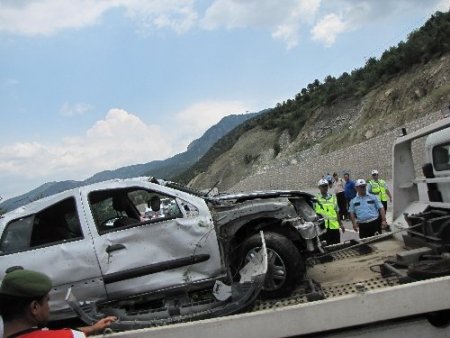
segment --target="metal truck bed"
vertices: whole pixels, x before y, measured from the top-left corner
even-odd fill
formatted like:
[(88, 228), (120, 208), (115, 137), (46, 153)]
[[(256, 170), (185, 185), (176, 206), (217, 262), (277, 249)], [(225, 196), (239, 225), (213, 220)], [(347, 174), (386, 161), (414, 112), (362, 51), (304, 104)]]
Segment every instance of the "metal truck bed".
[[(192, 337), (279, 337), (320, 334), (321, 337), (327, 332), (331, 334), (354, 327), (367, 328), (375, 323), (381, 323), (386, 327), (383, 321), (401, 318), (411, 321), (410, 317), (421, 314), (450, 308), (450, 302), (447, 295), (450, 294), (450, 276), (405, 284), (400, 284), (397, 276), (381, 277), (379, 265), (386, 261), (395, 258), (396, 254), (405, 250), (403, 242), (392, 238), (370, 244), (371, 251), (357, 249), (339, 250), (331, 255), (335, 258), (330, 262), (318, 263), (308, 270), (308, 275), (311, 281), (298, 287), (290, 297), (273, 300), (258, 300), (248, 312), (236, 315), (193, 322), (113, 334), (111, 337)], [(440, 333), (450, 334), (450, 328), (438, 329), (428, 324), (431, 330), (438, 330), (432, 334), (438, 338)]]

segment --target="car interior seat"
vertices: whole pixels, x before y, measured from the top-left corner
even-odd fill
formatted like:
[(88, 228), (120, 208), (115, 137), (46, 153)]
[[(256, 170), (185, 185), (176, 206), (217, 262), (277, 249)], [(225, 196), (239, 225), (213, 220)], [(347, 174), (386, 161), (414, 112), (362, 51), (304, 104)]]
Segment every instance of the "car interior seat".
[(139, 214), (135, 207), (125, 194), (121, 194), (113, 196), (112, 201), (113, 207), (116, 211), (119, 217), (119, 219), (115, 222), (114, 227), (118, 227), (126, 225), (133, 224), (140, 222)]

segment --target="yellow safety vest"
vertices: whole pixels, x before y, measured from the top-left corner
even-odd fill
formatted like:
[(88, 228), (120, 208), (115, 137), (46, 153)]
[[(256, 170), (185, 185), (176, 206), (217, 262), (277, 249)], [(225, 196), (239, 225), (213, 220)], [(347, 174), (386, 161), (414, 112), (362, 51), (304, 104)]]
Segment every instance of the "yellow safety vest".
[(369, 192), (377, 196), (380, 201), (387, 201), (386, 186), (386, 184), (384, 180), (380, 179), (377, 181), (373, 180), (369, 180), (368, 183), (369, 183), (371, 187), (371, 191)]
[(336, 208), (337, 203), (334, 195), (329, 194), (330, 198), (324, 198), (320, 193), (316, 196), (317, 202), (315, 202), (314, 209), (316, 213), (324, 217), (325, 221), (326, 228), (331, 229), (338, 229), (340, 228), (337, 215)]

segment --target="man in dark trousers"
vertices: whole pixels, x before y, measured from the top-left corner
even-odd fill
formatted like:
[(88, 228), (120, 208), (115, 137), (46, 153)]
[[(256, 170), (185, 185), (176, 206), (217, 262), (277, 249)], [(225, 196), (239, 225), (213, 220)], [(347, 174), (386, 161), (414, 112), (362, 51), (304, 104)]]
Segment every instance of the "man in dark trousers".
[(74, 338), (85, 337), (92, 334), (100, 333), (113, 322), (117, 319), (111, 316), (102, 319), (90, 326), (82, 327), (77, 330), (66, 329), (54, 330), (43, 329), (49, 318), (49, 293), (52, 287), (52, 283), (48, 276), (38, 272), (22, 269), (16, 269), (6, 274), (2, 282), (0, 289), (0, 313), (3, 318), (4, 326), (4, 338), (11, 338), (15, 337), (26, 338)]
[(368, 185), (367, 189), (370, 194), (376, 195), (383, 205), (385, 212), (387, 211), (388, 199), (389, 197), (389, 201), (392, 202), (392, 196), (389, 190), (385, 181), (381, 179), (379, 179), (379, 175), (377, 170), (372, 170), (371, 175), (372, 175), (372, 179), (368, 181)]
[(334, 190), (339, 210), (339, 216), (340, 220), (345, 220), (349, 219), (348, 214), (347, 199), (346, 199), (344, 190), (345, 182), (342, 178), (338, 177), (338, 174), (335, 172), (333, 175), (334, 184), (333, 185)]
[(317, 214), (321, 215), (325, 221), (325, 225), (327, 229), (326, 236), (326, 241), (328, 245), (340, 243), (340, 229), (345, 233), (345, 229), (342, 224), (338, 216), (339, 214), (336, 197), (328, 192), (329, 188), (329, 184), (326, 179), (322, 179), (318, 181), (319, 192), (316, 196), (316, 201), (314, 204), (314, 208)]
[(366, 181), (363, 179), (358, 179), (355, 184), (357, 195), (351, 200), (349, 209), (350, 215), (354, 230), (359, 233), (359, 237), (362, 238), (373, 236), (382, 229), (386, 229), (387, 225), (385, 212), (382, 204), (375, 195), (367, 193), (366, 186)]
[(351, 200), (356, 196), (355, 183), (354, 181), (350, 179), (350, 175), (347, 171), (344, 175), (344, 179), (345, 183), (344, 188), (344, 192), (347, 202), (347, 206), (349, 206)]

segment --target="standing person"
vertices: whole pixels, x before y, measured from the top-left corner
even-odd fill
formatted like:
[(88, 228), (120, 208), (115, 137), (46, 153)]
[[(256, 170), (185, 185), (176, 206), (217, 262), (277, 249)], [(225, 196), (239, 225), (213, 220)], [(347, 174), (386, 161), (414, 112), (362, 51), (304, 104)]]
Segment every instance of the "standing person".
[(381, 179), (379, 179), (379, 175), (378, 170), (372, 170), (371, 175), (372, 175), (372, 179), (367, 182), (368, 183), (368, 187), (367, 189), (369, 193), (376, 195), (383, 205), (385, 212), (387, 212), (388, 197), (390, 202), (392, 202), (392, 197), (390, 192), (387, 186), (385, 181)]
[(334, 182), (332, 176), (328, 173), (327, 173), (324, 178), (325, 179), (326, 179), (329, 185), (329, 188), (332, 188)]
[(77, 330), (66, 329), (54, 330), (43, 329), (49, 318), (49, 292), (53, 286), (48, 276), (41, 273), (29, 270), (17, 269), (6, 274), (0, 287), (0, 313), (3, 318), (4, 326), (4, 338), (18, 337), (23, 338), (81, 338), (92, 334), (99, 333), (117, 319), (114, 317), (107, 317), (102, 319), (90, 326), (80, 328)]
[(333, 173), (334, 185), (334, 190), (339, 210), (339, 219), (342, 220), (348, 219), (348, 215), (347, 202), (344, 191), (345, 182), (342, 178), (338, 177), (338, 176), (337, 172)]
[(351, 200), (356, 196), (355, 183), (354, 181), (350, 179), (350, 175), (347, 171), (344, 175), (344, 179), (345, 183), (344, 188), (344, 193), (347, 200), (347, 206), (349, 206)]
[(358, 179), (355, 184), (357, 192), (357, 195), (351, 200), (349, 209), (350, 215), (354, 230), (358, 232), (361, 239), (367, 237), (374, 236), (377, 231), (381, 234), (381, 228), (386, 229), (387, 225), (386, 221), (385, 212), (383, 206), (376, 196), (368, 193), (366, 189), (366, 181), (363, 179)]
[(339, 213), (337, 204), (336, 197), (328, 192), (329, 187), (329, 183), (326, 179), (322, 179), (318, 181), (319, 192), (316, 196), (316, 201), (314, 205), (314, 208), (317, 214), (321, 215), (325, 219), (326, 233), (326, 241), (328, 245), (340, 243), (340, 233), (339, 229), (342, 229), (342, 232), (346, 232), (338, 216)]

